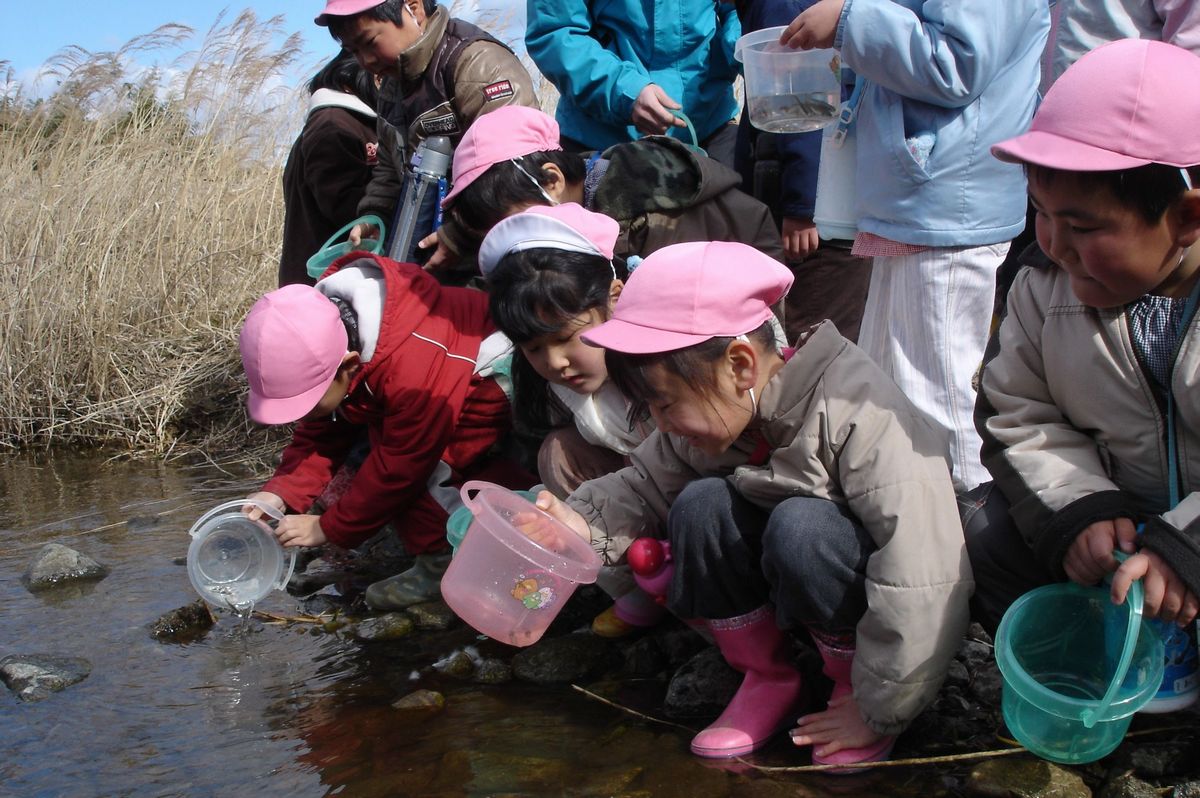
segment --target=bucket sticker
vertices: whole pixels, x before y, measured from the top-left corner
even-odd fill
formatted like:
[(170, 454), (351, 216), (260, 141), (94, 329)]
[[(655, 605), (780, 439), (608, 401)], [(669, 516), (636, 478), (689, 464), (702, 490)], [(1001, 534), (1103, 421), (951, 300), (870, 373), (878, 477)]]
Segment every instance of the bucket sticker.
[(527, 609), (534, 610), (546, 609), (554, 602), (555, 592), (551, 587), (539, 585), (538, 579), (520, 573), (511, 592), (512, 596), (523, 604)]

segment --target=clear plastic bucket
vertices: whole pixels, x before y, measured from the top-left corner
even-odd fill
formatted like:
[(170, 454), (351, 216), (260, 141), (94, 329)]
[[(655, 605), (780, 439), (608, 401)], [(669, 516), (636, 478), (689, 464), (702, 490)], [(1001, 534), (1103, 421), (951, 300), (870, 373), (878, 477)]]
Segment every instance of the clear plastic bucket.
[(814, 130), (827, 126), (836, 120), (841, 103), (839, 78), (840, 58), (835, 49), (798, 50), (778, 44), (784, 27), (772, 27), (746, 34), (739, 38), (735, 46), (735, 57), (744, 64), (746, 106), (751, 124), (764, 131), (780, 133), (794, 133)]
[[(200, 518), (188, 532), (192, 539), (188, 549), (187, 562), (189, 579), (199, 595), (214, 606), (246, 612), (272, 591), (285, 587), (295, 566), (297, 549), (283, 549), (271, 530), (283, 516), (279, 510), (263, 503), (247, 499), (238, 499), (217, 506)], [(248, 506), (258, 507), (264, 512), (261, 518), (252, 520), (241, 510)]]
[[(494, 639), (517, 646), (528, 646), (540, 638), (579, 584), (594, 583), (601, 561), (588, 542), (511, 490), (486, 482), (473, 481), (463, 484), (460, 495), (475, 517), (441, 581), (441, 592), (448, 606), (474, 629)], [(536, 542), (513, 523), (536, 525), (540, 542)]]
[(1153, 698), (1163, 677), (1163, 649), (1161, 639), (1141, 617), (1142, 587), (1135, 582), (1124, 605), (1112, 605), (1108, 589), (1084, 587), (1071, 583), (1049, 585), (1026, 593), (1006, 611), (996, 635), (996, 660), (1003, 677), (1002, 712), (1009, 730), (1020, 743), (1040, 757), (1063, 764), (1090, 763), (1116, 749), (1127, 731), (1132, 715)]

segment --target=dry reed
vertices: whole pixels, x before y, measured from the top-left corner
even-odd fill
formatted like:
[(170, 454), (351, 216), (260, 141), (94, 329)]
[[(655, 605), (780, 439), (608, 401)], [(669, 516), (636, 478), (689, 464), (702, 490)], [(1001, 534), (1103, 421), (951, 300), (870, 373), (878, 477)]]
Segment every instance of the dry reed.
[(228, 23), (219, 18), (197, 50), (176, 58), (166, 69), (138, 73), (132, 59), (178, 47), (193, 34), (189, 28), (169, 24), (112, 52), (94, 53), (70, 46), (45, 66), (60, 83), (50, 98), (35, 101), (11, 94), (0, 101), (0, 340), (0, 447), (109, 444), (144, 452), (241, 451), (246, 443), (269, 446), (263, 432), (252, 429), (242, 412), (243, 386), (235, 334), (251, 301), (274, 284), (283, 211), (280, 189), (281, 143), (289, 142), (302, 117), (304, 102), (295, 90), (279, 88), (300, 54), (298, 37), (281, 37), (282, 18), (261, 21), (246, 11)]

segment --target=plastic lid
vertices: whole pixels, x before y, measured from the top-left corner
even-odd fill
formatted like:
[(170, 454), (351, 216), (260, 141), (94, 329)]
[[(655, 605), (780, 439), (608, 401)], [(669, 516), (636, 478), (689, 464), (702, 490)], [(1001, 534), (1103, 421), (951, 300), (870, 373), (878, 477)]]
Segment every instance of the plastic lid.
[[(188, 532), (192, 538), (187, 557), (188, 577), (199, 595), (214, 606), (229, 608), (242, 612), (247, 611), (272, 591), (285, 586), (294, 568), (297, 553), (295, 549), (284, 549), (275, 538), (271, 528), (283, 515), (276, 508), (249, 499), (238, 499), (218, 506), (201, 517)], [(264, 512), (261, 518), (252, 520), (241, 510), (248, 506), (256, 506)]]

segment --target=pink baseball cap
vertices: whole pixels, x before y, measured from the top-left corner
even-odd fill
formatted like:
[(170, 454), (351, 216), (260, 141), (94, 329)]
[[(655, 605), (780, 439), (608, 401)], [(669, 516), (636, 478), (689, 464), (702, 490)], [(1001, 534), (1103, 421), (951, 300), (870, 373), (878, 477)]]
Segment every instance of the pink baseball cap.
[(249, 385), (248, 409), (252, 419), (263, 424), (280, 424), (295, 421), (313, 409), (331, 384), (347, 351), (348, 337), (337, 307), (314, 287), (300, 284), (292, 284), (266, 294), (253, 305), (241, 329), (239, 345)]
[(784, 297), (794, 281), (792, 273), (785, 266), (748, 245), (736, 242), (693, 242), (667, 246), (646, 257), (635, 269), (618, 299), (610, 319), (582, 334), (586, 343), (623, 353), (646, 354), (670, 351), (697, 344), (718, 336), (734, 337), (755, 330), (774, 315), (770, 307)]
[(1051, 86), (1025, 134), (995, 144), (990, 151), (1003, 161), (1033, 164), (1068, 171), (1103, 171), (1127, 169), (1154, 163), (1182, 167), (1200, 164), (1200, 57), (1184, 49), (1158, 41), (1127, 39), (1110, 42), (1084, 55)]
[(532, 206), (497, 223), (485, 237), (480, 245), (478, 261), (481, 272), (486, 277), (506, 254), (529, 249), (547, 248), (598, 255), (609, 261), (613, 258), (614, 247), (620, 231), (618, 223), (606, 215), (590, 211), (575, 203), (565, 203), (554, 206)]
[(318, 26), (329, 26), (329, 17), (350, 16), (382, 4), (383, 0), (328, 0), (324, 9), (314, 20)]
[(453, 187), (441, 203), (446, 208), (453, 199), (494, 164), (542, 151), (561, 150), (559, 126), (552, 117), (537, 109), (521, 106), (503, 106), (478, 117), (460, 139), (453, 156)]

